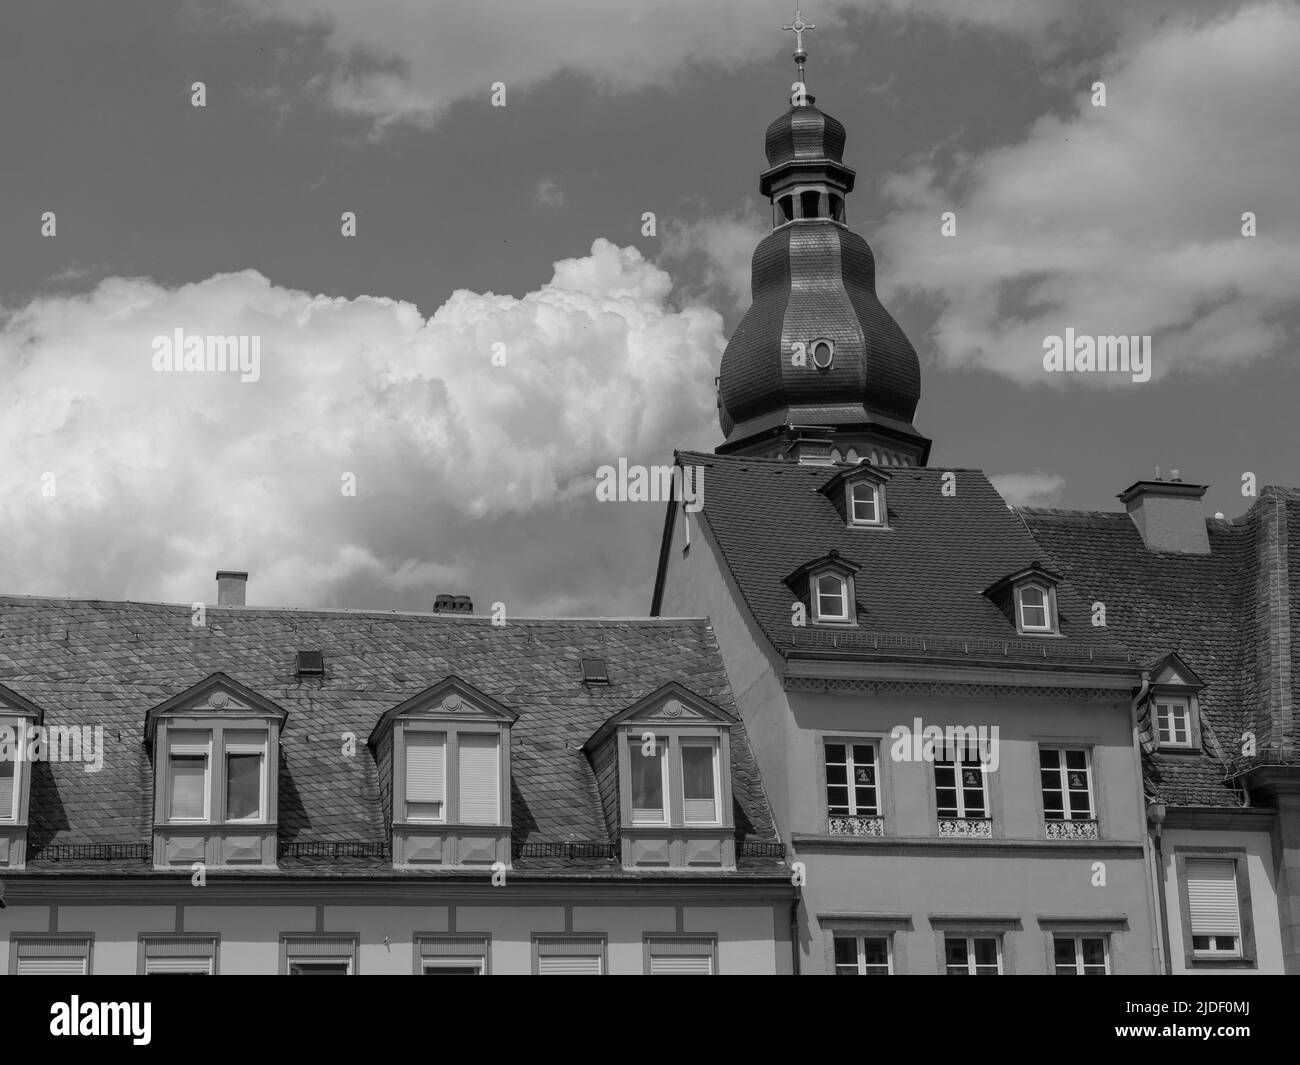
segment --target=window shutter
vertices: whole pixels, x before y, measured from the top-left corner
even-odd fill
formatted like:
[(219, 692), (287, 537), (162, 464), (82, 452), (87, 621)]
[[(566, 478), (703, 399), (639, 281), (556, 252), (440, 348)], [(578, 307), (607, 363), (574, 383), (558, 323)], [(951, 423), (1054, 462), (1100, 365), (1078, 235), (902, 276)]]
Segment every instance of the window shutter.
[(0, 820), (6, 820), (15, 816), (16, 812), (14, 801), (14, 786), (16, 775), (16, 766), (13, 761), (0, 762)]
[(1237, 890), (1236, 863), (1231, 860), (1187, 859), (1185, 868), (1190, 914), (1191, 931), (1194, 936), (1211, 935), (1240, 936), (1240, 914)]
[(27, 940), (19, 940), (17, 944), (17, 975), (87, 975), (89, 950), (89, 940), (53, 938), (48, 939), (36, 938)]
[(497, 734), (461, 733), (459, 737), (459, 822), (470, 824), (498, 824), (500, 820), (499, 809), (499, 744)]
[(603, 968), (603, 940), (592, 937), (569, 937), (561, 939), (539, 940), (537, 944), (539, 975), (601, 975)]
[(650, 975), (712, 975), (712, 958), (708, 956), (652, 956), (650, 960)]
[(159, 957), (161, 958), (147, 958), (145, 964), (146, 974), (212, 974), (212, 958)]
[(406, 754), (406, 797), (408, 802), (419, 803), (442, 803), (444, 799), (445, 761), (445, 734), (408, 731), (405, 736)]
[(204, 816), (207, 765), (205, 757), (187, 755), (173, 758), (171, 762), (172, 782), (170, 818), (198, 819)]

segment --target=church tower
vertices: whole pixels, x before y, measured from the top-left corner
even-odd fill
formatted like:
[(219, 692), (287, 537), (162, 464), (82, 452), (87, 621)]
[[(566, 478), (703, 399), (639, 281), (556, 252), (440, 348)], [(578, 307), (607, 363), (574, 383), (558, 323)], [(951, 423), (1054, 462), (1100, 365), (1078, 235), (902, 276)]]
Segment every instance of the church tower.
[(864, 461), (876, 465), (926, 465), (931, 445), (911, 424), (920, 395), (919, 359), (910, 341), (876, 297), (874, 256), (866, 242), (847, 227), (846, 200), (854, 185), (855, 171), (842, 162), (847, 132), (839, 121), (819, 110), (804, 86), (804, 32), (813, 28), (796, 14), (794, 57), (798, 74), (789, 110), (768, 127), (765, 146), (768, 167), (760, 176), (760, 191), (771, 202), (773, 231), (759, 243), (752, 261), (752, 303), (724, 351), (718, 384), (719, 419), (725, 438), (717, 453), (787, 458), (803, 462)]

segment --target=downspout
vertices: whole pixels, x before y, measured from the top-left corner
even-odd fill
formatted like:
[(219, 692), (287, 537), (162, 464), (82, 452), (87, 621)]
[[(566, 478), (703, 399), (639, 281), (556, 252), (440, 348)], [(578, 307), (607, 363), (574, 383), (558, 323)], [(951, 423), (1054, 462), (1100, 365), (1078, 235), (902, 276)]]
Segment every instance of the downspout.
[(796, 976), (801, 975), (800, 964), (798, 911), (801, 899), (797, 896), (791, 903), (790, 924), (792, 951), (792, 974)]
[[(1148, 917), (1156, 919), (1159, 926), (1159, 935), (1153, 938), (1152, 949), (1155, 971), (1168, 974), (1169, 947), (1165, 896), (1162, 883), (1163, 861), (1159, 827), (1157, 823), (1154, 845), (1148, 827), (1149, 814), (1143, 779), (1142, 751), (1137, 714), (1138, 707), (1150, 691), (1150, 673), (1144, 669), (1141, 680), (1141, 687), (1130, 703), (1130, 723), (1136, 770), (1137, 805), (1142, 821), (1140, 827), (1148, 885)], [(1163, 822), (1163, 805), (1160, 810)]]

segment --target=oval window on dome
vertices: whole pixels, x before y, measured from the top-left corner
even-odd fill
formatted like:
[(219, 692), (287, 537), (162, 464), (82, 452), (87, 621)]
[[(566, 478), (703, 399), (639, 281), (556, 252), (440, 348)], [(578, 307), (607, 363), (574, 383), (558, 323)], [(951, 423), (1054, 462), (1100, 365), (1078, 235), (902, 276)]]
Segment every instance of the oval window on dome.
[(812, 361), (815, 367), (823, 370), (828, 369), (832, 365), (834, 354), (834, 342), (828, 339), (822, 338), (814, 341), (811, 349)]

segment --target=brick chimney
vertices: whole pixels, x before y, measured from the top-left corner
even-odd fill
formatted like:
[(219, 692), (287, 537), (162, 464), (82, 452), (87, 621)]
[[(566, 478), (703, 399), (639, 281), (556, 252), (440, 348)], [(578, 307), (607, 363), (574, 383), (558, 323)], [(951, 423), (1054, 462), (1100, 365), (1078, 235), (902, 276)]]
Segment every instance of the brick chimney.
[(245, 605), (248, 572), (235, 571), (218, 571), (216, 575), (218, 586), (218, 606), (224, 606), (241, 607)]
[(444, 594), (436, 595), (434, 607), (434, 613), (445, 614), (473, 614), (473, 609), (472, 599), (465, 595)]
[(1196, 554), (1209, 554), (1210, 549), (1201, 502), (1208, 486), (1183, 483), (1174, 470), (1174, 480), (1140, 480), (1124, 490), (1119, 496), (1150, 550)]

